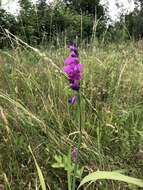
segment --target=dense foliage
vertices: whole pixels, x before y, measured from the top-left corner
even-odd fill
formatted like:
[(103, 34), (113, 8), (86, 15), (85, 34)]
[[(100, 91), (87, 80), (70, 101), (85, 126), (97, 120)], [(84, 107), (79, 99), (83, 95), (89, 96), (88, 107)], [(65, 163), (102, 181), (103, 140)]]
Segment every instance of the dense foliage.
[(121, 15), (121, 19), (113, 25), (108, 23), (110, 18), (107, 17), (107, 6), (101, 5), (99, 0), (78, 0), (66, 0), (62, 1), (58, 0), (51, 4), (46, 4), (46, 0), (38, 0), (36, 5), (29, 0), (19, 0), (20, 7), (21, 7), (19, 15), (15, 17), (9, 13), (2, 9), (0, 9), (0, 43), (0, 47), (9, 46), (9, 43), (5, 36), (4, 29), (7, 29), (11, 32), (15, 34), (28, 43), (34, 45), (46, 45), (50, 42), (54, 43), (63, 43), (68, 40), (76, 39), (80, 42), (84, 40), (89, 41), (96, 37), (103, 40), (108, 41), (119, 41), (127, 39), (134, 37), (138, 39), (143, 37), (143, 4), (141, 0), (135, 0), (135, 3), (140, 5), (140, 9), (136, 6), (135, 10), (127, 15)]
[[(11, 32), (14, 33), (25, 41), (32, 45), (47, 44), (47, 42), (57, 40), (57, 38), (65, 40), (65, 39), (84, 39), (88, 40), (91, 38), (94, 31), (95, 20), (95, 6), (98, 11), (98, 15), (97, 20), (100, 16), (100, 23), (97, 27), (97, 33), (99, 37), (104, 31), (105, 27), (105, 21), (103, 7), (99, 4), (99, 0), (94, 7), (94, 12), (91, 8), (94, 2), (88, 3), (86, 7), (83, 0), (80, 5), (73, 2), (73, 4), (67, 4), (58, 0), (54, 5), (48, 5), (45, 0), (39, 0), (35, 6), (30, 0), (19, 0), (20, 8), (21, 6), (20, 12), (15, 21), (17, 27), (11, 28), (12, 23), (9, 17), (10, 13), (7, 13), (3, 10), (7, 16), (7, 21), (5, 18), (5, 24), (1, 25), (3, 29), (6, 28)], [(6, 15), (2, 15), (0, 19), (3, 20)], [(78, 6), (81, 6), (81, 9), (78, 9)], [(10, 22), (9, 26), (6, 22)], [(15, 17), (11, 15), (12, 19)]]
[(0, 10), (0, 48), (2, 48), (9, 45), (9, 41), (8, 43), (7, 38), (5, 34), (5, 29), (7, 29), (13, 33), (14, 35), (17, 29), (17, 24), (16, 20), (14, 16), (6, 12), (5, 10), (1, 9)]
[(136, 8), (134, 11), (134, 12), (131, 13), (125, 17), (125, 21), (126, 23), (131, 36), (133, 36), (138, 39), (141, 38), (143, 38), (143, 1), (141, 0), (139, 0), (140, 6), (140, 8)]

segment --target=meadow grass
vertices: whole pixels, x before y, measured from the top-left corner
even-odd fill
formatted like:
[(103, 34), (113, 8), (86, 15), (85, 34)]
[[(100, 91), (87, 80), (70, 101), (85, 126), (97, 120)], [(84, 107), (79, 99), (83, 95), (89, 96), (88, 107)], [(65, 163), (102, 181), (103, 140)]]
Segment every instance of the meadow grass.
[[(55, 155), (67, 155), (70, 147), (77, 141), (78, 130), (76, 113), (77, 105), (68, 106), (68, 98), (72, 93), (68, 88), (68, 84), (64, 76), (49, 62), (44, 60), (31, 50), (23, 47), (18, 47), (11, 50), (4, 50), (0, 51), (0, 148), (0, 183), (5, 186), (5, 190), (30, 190), (39, 189), (39, 182), (33, 158), (28, 148), (29, 144), (42, 171), (47, 185), (47, 189), (56, 190), (67, 190), (67, 185), (66, 172), (62, 169), (56, 169), (52, 167)], [(105, 46), (94, 44), (87, 45), (80, 48), (80, 55), (81, 61), (84, 65), (84, 76), (81, 87), (82, 98), (82, 120), (84, 128), (82, 134), (82, 143), (79, 156), (80, 166), (84, 168), (83, 176), (91, 172), (99, 170), (116, 170), (125, 169), (125, 173), (132, 176), (142, 178), (143, 174), (143, 99), (143, 48), (142, 41), (137, 42), (129, 42), (118, 44), (110, 44)], [(69, 52), (63, 47), (56, 48), (51, 47), (42, 51), (57, 65), (62, 69), (64, 60)], [(137, 189), (126, 184), (109, 182), (108, 181), (85, 187), (83, 189), (102, 189), (120, 190)]]

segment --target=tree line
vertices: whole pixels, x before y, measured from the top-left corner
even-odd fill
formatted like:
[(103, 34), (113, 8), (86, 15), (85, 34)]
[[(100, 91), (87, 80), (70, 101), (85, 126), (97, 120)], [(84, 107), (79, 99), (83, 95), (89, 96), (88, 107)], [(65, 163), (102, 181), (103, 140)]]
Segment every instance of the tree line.
[(143, 37), (143, 4), (142, 0), (136, 0), (136, 4), (140, 3), (140, 8), (136, 8), (133, 12), (127, 15), (123, 15), (117, 23), (113, 25), (109, 25), (105, 7), (100, 4), (100, 0), (64, 0), (62, 1), (58, 0), (54, 3), (50, 5), (46, 3), (46, 0), (38, 0), (36, 4), (34, 4), (29, 0), (19, 0), (20, 10), (19, 15), (15, 16), (7, 12), (1, 8), (0, 11), (0, 48), (9, 46), (9, 42), (5, 33), (4, 29), (8, 29), (10, 32), (19, 37), (26, 42), (33, 45), (46, 45), (49, 43), (57, 43), (57, 40), (60, 40), (60, 43), (70, 40), (76, 39), (80, 41), (80, 42), (84, 40), (88, 42), (94, 38), (101, 39), (108, 41), (114, 41), (123, 39), (127, 39), (131, 37), (138, 39)]

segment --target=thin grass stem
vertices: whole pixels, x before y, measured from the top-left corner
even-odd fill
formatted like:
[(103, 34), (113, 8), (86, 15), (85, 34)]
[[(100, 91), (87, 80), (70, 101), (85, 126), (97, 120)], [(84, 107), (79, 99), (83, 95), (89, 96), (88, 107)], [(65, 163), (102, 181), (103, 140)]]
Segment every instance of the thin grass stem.
[(76, 184), (76, 178), (78, 166), (79, 156), (79, 151), (81, 146), (82, 138), (82, 120), (81, 105), (81, 99), (80, 92), (78, 92), (78, 96), (79, 108), (78, 113), (79, 111), (79, 138), (77, 148), (77, 157), (75, 161), (74, 171), (73, 178), (72, 190), (75, 190)]

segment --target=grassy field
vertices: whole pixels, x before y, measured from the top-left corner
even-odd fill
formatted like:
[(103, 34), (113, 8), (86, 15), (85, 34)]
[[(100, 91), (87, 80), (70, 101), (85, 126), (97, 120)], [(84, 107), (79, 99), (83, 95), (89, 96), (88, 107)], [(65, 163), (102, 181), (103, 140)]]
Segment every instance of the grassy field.
[[(77, 104), (72, 106), (68, 105), (68, 99), (72, 93), (68, 88), (68, 83), (63, 75), (48, 61), (44, 60), (31, 50), (23, 47), (18, 47), (12, 50), (4, 50), (0, 51), (0, 183), (4, 186), (6, 190), (32, 190), (39, 189), (39, 181), (34, 161), (28, 147), (30, 144), (32, 150), (44, 176), (48, 190), (67, 190), (67, 180), (66, 171), (62, 168), (52, 168), (55, 161), (55, 156), (60, 156), (67, 155), (70, 147), (76, 144), (78, 137), (77, 114)], [(80, 151), (80, 167), (84, 167), (84, 171), (82, 177), (91, 172), (98, 170), (105, 170), (105, 171), (125, 169), (125, 174), (130, 175), (134, 177), (143, 178), (143, 48), (142, 41), (138, 42), (130, 42), (118, 44), (112, 44), (104, 46), (93, 44), (79, 48), (81, 61), (84, 65), (84, 76), (81, 87), (82, 115), (83, 130), (82, 143)], [(84, 190), (121, 190), (138, 189), (138, 188), (119, 182), (108, 182), (97, 183), (84, 188)], [(52, 61), (62, 69), (64, 61), (69, 52), (63, 47), (56, 48), (52, 47), (43, 50)]]

